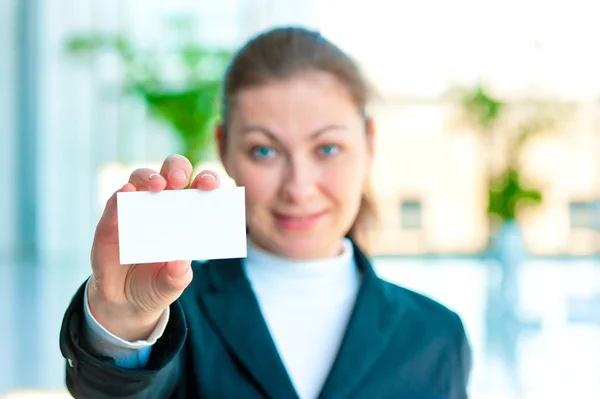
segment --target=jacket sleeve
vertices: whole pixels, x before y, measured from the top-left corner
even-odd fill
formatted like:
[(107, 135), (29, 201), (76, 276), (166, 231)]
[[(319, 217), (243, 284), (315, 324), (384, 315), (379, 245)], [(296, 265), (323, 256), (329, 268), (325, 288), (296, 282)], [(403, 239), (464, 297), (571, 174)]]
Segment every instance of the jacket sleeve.
[(160, 399), (167, 398), (176, 390), (181, 372), (181, 364), (182, 348), (186, 339), (187, 329), (184, 313), (179, 303), (175, 302), (170, 309), (170, 318), (164, 334), (154, 345), (147, 365), (142, 369), (128, 369), (117, 366), (113, 359), (95, 354), (87, 346), (83, 335), (85, 331), (84, 302), (85, 284), (83, 284), (72, 299), (63, 319), (60, 335), (60, 350), (66, 361), (66, 384), (69, 391), (75, 399), (84, 398), (106, 399), (111, 398), (131, 399), (136, 398)]
[(140, 340), (133, 342), (126, 341), (114, 335), (103, 327), (93, 316), (89, 307), (87, 293), (91, 279), (88, 279), (84, 295), (84, 304), (83, 309), (84, 313), (85, 327), (82, 333), (84, 337), (84, 343), (91, 352), (114, 359), (117, 366), (125, 368), (144, 368), (147, 364), (152, 351), (152, 347), (163, 335), (169, 320), (170, 308), (165, 309), (153, 331), (146, 340)]
[(457, 322), (457, 326), (455, 336), (455, 344), (453, 352), (454, 353), (453, 360), (451, 388), (450, 399), (467, 399), (469, 396), (469, 385), (472, 368), (472, 353), (466, 332), (461, 318), (455, 314)]

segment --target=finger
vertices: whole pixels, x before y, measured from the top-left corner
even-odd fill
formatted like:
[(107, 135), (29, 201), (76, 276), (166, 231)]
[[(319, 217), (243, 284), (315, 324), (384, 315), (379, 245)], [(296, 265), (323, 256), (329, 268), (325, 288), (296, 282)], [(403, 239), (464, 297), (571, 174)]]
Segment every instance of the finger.
[(190, 161), (184, 156), (177, 154), (173, 154), (166, 158), (161, 168), (160, 174), (167, 182), (166, 189), (183, 189), (189, 184), (189, 180), (192, 172), (192, 166)]
[(203, 170), (196, 176), (191, 185), (190, 188), (194, 188), (202, 190), (212, 190), (216, 189), (220, 187), (220, 179), (217, 173), (213, 171), (209, 170)]
[(167, 184), (164, 178), (159, 174), (155, 170), (147, 168), (142, 168), (134, 171), (130, 176), (129, 182), (135, 187), (137, 191), (149, 191), (158, 192), (163, 190)]
[(167, 262), (166, 266), (161, 271), (158, 276), (157, 286), (163, 296), (168, 297), (178, 297), (181, 293), (189, 284), (192, 280), (193, 274), (191, 267), (191, 261), (174, 261), (172, 262)]

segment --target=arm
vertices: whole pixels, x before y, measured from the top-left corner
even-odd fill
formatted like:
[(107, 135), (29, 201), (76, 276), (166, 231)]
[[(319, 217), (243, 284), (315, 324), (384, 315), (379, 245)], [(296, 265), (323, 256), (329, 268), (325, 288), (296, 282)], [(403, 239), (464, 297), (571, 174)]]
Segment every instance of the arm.
[(186, 324), (184, 314), (177, 301), (170, 307), (170, 319), (163, 335), (153, 347), (146, 366), (142, 369), (128, 369), (118, 366), (112, 358), (96, 355), (88, 346), (84, 338), (86, 329), (84, 305), (85, 285), (82, 285), (75, 295), (64, 316), (60, 337), (60, 348), (63, 355), (67, 360), (66, 379), (67, 388), (74, 398), (158, 398), (168, 397), (176, 388), (181, 373), (180, 366), (180, 353), (186, 338)]

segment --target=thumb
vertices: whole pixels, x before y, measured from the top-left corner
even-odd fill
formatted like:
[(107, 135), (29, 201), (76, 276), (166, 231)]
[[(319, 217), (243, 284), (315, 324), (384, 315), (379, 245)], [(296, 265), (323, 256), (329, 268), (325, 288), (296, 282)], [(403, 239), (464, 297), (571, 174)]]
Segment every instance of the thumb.
[(193, 277), (193, 273), (191, 267), (191, 261), (173, 261), (171, 262), (167, 262), (158, 275), (157, 287), (162, 295), (174, 301), (180, 296), (183, 291), (190, 283)]

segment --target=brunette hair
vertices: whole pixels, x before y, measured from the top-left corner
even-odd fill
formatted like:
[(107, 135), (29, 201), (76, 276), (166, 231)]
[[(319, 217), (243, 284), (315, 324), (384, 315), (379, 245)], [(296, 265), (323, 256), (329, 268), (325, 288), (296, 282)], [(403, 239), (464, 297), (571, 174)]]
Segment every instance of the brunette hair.
[[(234, 56), (226, 72), (222, 100), (223, 133), (227, 134), (230, 115), (235, 109), (235, 95), (241, 90), (249, 87), (262, 85), (275, 80), (285, 80), (301, 73), (315, 70), (330, 73), (347, 87), (354, 103), (365, 120), (365, 129), (369, 123), (366, 108), (372, 93), (367, 81), (357, 65), (345, 52), (322, 36), (319, 32), (300, 27), (279, 27), (260, 33), (245, 44)], [(369, 232), (376, 219), (376, 207), (369, 185), (364, 190), (358, 215), (347, 235), (360, 246), (363, 251), (368, 251), (369, 244), (368, 240)]]

